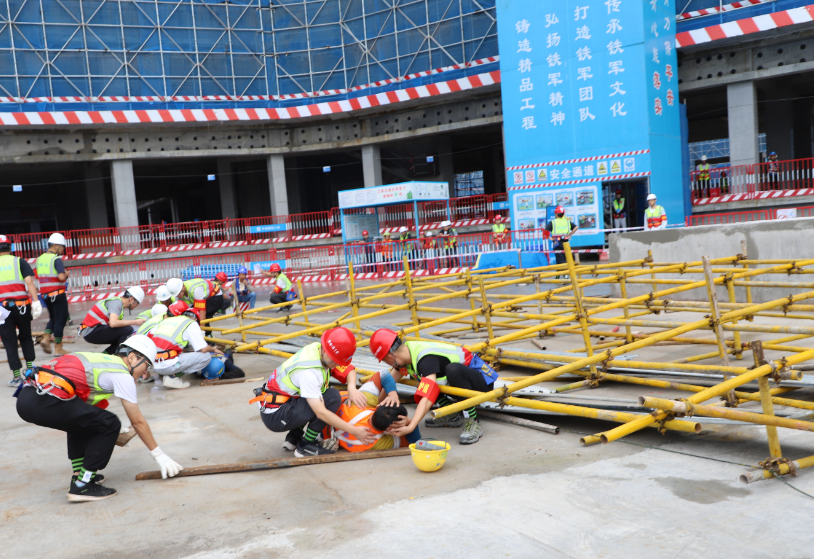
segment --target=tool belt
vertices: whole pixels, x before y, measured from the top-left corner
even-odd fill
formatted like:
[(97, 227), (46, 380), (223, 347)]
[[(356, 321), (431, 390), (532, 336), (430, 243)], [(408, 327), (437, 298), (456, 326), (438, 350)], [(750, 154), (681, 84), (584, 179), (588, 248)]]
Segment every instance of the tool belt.
[(170, 350), (162, 352), (156, 354), (156, 360), (164, 360), (173, 359), (179, 356), (182, 352), (175, 350)]
[(3, 307), (10, 308), (15, 305), (18, 307), (22, 307), (27, 306), (32, 302), (30, 298), (27, 298), (22, 300), (13, 300), (9, 299), (1, 302), (0, 303)]
[[(76, 387), (71, 380), (52, 369), (48, 369), (40, 366), (41, 367), (34, 367), (27, 376), (27, 380), (34, 386), (39, 396), (49, 394), (61, 400), (67, 401), (73, 399), (76, 395)], [(56, 388), (63, 390), (68, 396), (67, 398), (51, 393)]]
[(268, 391), (265, 386), (254, 390), (256, 397), (250, 400), (248, 404), (259, 403), (261, 410), (268, 409), (276, 409), (294, 397), (290, 395), (281, 393)]
[(65, 289), (60, 289), (58, 290), (42, 294), (44, 298), (45, 297), (49, 297), (53, 299), (55, 297), (59, 295), (67, 293)]
[(661, 217), (656, 217), (654, 218), (649, 218), (647, 219), (647, 223), (649, 228), (654, 228), (660, 226), (662, 221)]

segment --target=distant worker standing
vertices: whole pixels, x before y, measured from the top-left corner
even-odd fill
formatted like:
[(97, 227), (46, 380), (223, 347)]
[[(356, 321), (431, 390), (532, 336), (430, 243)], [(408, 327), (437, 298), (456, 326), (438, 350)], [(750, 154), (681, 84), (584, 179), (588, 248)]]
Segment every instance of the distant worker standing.
[(48, 240), (48, 250), (37, 258), (35, 267), (39, 285), (39, 292), (43, 297), (50, 316), (40, 344), (44, 352), (50, 354), (52, 333), (55, 346), (55, 352), (57, 356), (65, 354), (63, 350), (63, 337), (64, 329), (69, 317), (69, 312), (65, 284), (69, 276), (69, 271), (65, 269), (64, 265), (60, 257), (64, 254), (67, 243), (65, 237), (59, 233), (53, 233)]
[(21, 374), (22, 364), (19, 358), (17, 347), (19, 341), (26, 363), (26, 369), (31, 368), (36, 357), (31, 330), (31, 322), (42, 314), (42, 306), (38, 299), (37, 289), (34, 283), (34, 273), (29, 264), (23, 259), (11, 255), (12, 246), (11, 240), (4, 235), (0, 235), (0, 304), (9, 314), (0, 326), (0, 334), (6, 353), (9, 366), (13, 373), (13, 378), (8, 384), (13, 387), (19, 386), (22, 381)]
[(697, 165), (696, 170), (698, 172), (697, 179), (699, 184), (699, 188), (703, 191), (701, 196), (706, 198), (709, 194), (710, 182), (711, 177), (710, 174), (711, 165), (707, 161), (707, 156), (703, 155), (701, 158), (701, 163)]
[(615, 192), (615, 197), (612, 202), (613, 212), (613, 229), (625, 229), (627, 226), (627, 222), (626, 218), (627, 210), (625, 198), (622, 195), (621, 189)]
[(666, 229), (667, 225), (667, 217), (664, 208), (656, 203), (656, 195), (651, 193), (647, 197), (647, 201), (649, 206), (645, 211), (645, 216), (646, 226), (648, 231), (653, 230)]
[(124, 320), (124, 309), (133, 310), (144, 300), (144, 291), (140, 286), (127, 287), (122, 297), (111, 297), (96, 303), (87, 314), (80, 327), (80, 335), (90, 344), (108, 344), (108, 348), (103, 353), (111, 354), (128, 338), (134, 334), (136, 328), (142, 325), (146, 321), (140, 318)]
[(578, 225), (573, 224), (565, 215), (564, 208), (558, 205), (555, 209), (555, 218), (546, 225), (546, 229), (550, 234), (553, 241), (553, 248), (557, 264), (565, 264), (567, 261), (564, 251), (564, 247), (562, 243), (569, 241), (574, 233), (579, 229)]
[(503, 222), (504, 218), (502, 217), (504, 216), (497, 214), (494, 219), (494, 223), (492, 226), (492, 230), (493, 240), (495, 244), (505, 244), (507, 239), (507, 230), (506, 226)]
[[(270, 267), (268, 272), (262, 271), (263, 275), (270, 277), (275, 281), (275, 286), (270, 296), (269, 300), (271, 304), (278, 304), (283, 303), (289, 300), (288, 295), (292, 290), (292, 283), (282, 271), (278, 263), (273, 263)], [(277, 312), (290, 310), (292, 305), (284, 307), (279, 307)]]

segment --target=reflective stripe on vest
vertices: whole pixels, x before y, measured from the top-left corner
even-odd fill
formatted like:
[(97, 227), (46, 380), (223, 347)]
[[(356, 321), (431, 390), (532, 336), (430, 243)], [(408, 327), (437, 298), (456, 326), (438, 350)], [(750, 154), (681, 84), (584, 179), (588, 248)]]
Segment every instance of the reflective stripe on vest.
[(569, 219), (564, 217), (562, 218), (556, 218), (552, 220), (552, 235), (556, 237), (561, 237), (567, 235), (571, 230), (571, 223)]
[(144, 311), (143, 311), (137, 315), (138, 320), (139, 319), (148, 320), (153, 317), (152, 316), (152, 309), (148, 309)]
[(190, 318), (183, 316), (169, 318), (164, 320), (149, 333), (149, 337), (153, 340), (160, 352), (174, 350), (180, 353), (189, 343), (182, 338), (184, 331), (194, 322)]
[[(278, 276), (276, 286), (282, 288), (283, 292), (287, 292), (291, 290), (292, 286), (292, 282), (286, 277), (284, 273), (280, 272)], [(282, 286), (281, 282), (282, 280)]]
[[(83, 326), (88, 327), (92, 327), (101, 324), (109, 324), (110, 320), (110, 312), (106, 307), (106, 302), (117, 300), (124, 302), (120, 297), (111, 297), (97, 303), (90, 309), (82, 323)], [(119, 320), (123, 320), (124, 311), (124, 307), (122, 306), (122, 310), (119, 316)]]
[(613, 208), (615, 213), (618, 214), (622, 213), (622, 212), (624, 208), (625, 198), (618, 199), (620, 200), (614, 199), (613, 202)]
[(188, 297), (190, 300), (194, 299), (194, 292), (196, 288), (203, 287), (205, 291), (205, 299), (209, 298), (216, 293), (214, 285), (211, 281), (203, 279), (194, 279), (183, 282), (187, 291)]
[(497, 224), (493, 224), (492, 227), (492, 232), (500, 234), (505, 232), (506, 228), (505, 224), (501, 223)]
[(300, 388), (295, 385), (289, 376), (298, 369), (314, 369), (321, 370), (323, 375), (323, 383), (321, 391), (324, 393), (328, 387), (330, 376), (330, 371), (322, 364), (321, 357), (321, 344), (317, 342), (303, 348), (293, 356), (280, 365), (272, 374), (267, 383), (267, 390), (286, 393), (286, 391), (280, 389), (280, 384), (291, 390), (298, 398), (300, 394)]
[(646, 208), (645, 213), (645, 217), (649, 228), (654, 228), (660, 226), (662, 222), (666, 216), (663, 207), (656, 205), (654, 207), (650, 207)]
[(59, 280), (59, 275), (56, 270), (55, 261), (60, 257), (54, 253), (46, 252), (38, 257), (35, 265), (36, 269), (39, 286), (39, 290), (41, 294), (45, 294), (65, 288), (65, 282)]
[(710, 175), (709, 171), (712, 166), (708, 163), (704, 164), (700, 164), (697, 169), (700, 171), (699, 180), (710, 180)]
[(89, 390), (89, 395), (85, 401), (91, 405), (95, 405), (113, 395), (113, 391), (108, 391), (99, 386), (98, 381), (100, 375), (104, 373), (131, 374), (129, 369), (123, 362), (121, 358), (115, 356), (99, 353), (78, 352), (70, 354), (80, 359), (85, 369), (86, 376), (84, 381)]
[(20, 259), (12, 255), (4, 255), (0, 257), (0, 301), (7, 300), (20, 300), (28, 298), (29, 295), (20, 268)]
[[(352, 404), (343, 403), (338, 410), (337, 415), (351, 426), (361, 425), (374, 432), (375, 437), (375, 441), (368, 444), (364, 444), (355, 437), (342, 430), (336, 430), (336, 435), (342, 447), (351, 452), (357, 452), (371, 449), (382, 436), (383, 433), (374, 429), (371, 423), (375, 408), (360, 408)], [(355, 411), (355, 415), (351, 415)]]
[(148, 320), (137, 329), (137, 334), (146, 335), (150, 332), (159, 324), (165, 319), (165, 315), (157, 315), (159, 316), (151, 317)]
[[(435, 355), (446, 358), (452, 363), (465, 363), (467, 359), (464, 351), (461, 347), (433, 342), (428, 342), (406, 341), (405, 344), (410, 351), (411, 357), (411, 364), (406, 367), (408, 374), (417, 380), (421, 379), (418, 373), (418, 363), (424, 357), (430, 355)], [(445, 378), (444, 370), (437, 373), (438, 378)]]

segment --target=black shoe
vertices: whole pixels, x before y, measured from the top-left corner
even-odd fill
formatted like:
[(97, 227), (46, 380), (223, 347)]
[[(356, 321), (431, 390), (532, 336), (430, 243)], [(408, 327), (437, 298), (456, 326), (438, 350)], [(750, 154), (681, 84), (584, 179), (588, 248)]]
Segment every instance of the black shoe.
[(232, 367), (232, 369), (224, 372), (219, 378), (218, 380), (223, 380), (240, 378), (244, 378), (245, 374), (243, 370), (237, 367)]
[(310, 457), (321, 455), (326, 455), (333, 454), (336, 452), (322, 447), (314, 441), (308, 442), (301, 440), (297, 445), (294, 455), (299, 458)]
[(114, 496), (118, 492), (114, 489), (100, 485), (95, 479), (81, 487), (76, 487), (76, 480), (72, 480), (69, 492), (67, 496), (68, 500), (72, 502), (83, 502), (99, 500)]
[(284, 450), (292, 451), (296, 450), (302, 438), (303, 434), (302, 429), (295, 429), (287, 433), (285, 440), (282, 446)]
[[(95, 474), (93, 478), (93, 481), (99, 484), (103, 483), (106, 477), (102, 474)], [(73, 474), (72, 477), (72, 482), (75, 482), (78, 478), (78, 474)]]

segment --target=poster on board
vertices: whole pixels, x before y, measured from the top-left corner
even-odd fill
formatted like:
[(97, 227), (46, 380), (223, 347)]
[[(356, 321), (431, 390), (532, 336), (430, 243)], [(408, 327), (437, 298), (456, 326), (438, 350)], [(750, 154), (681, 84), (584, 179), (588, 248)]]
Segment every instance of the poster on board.
[(601, 231), (601, 213), (599, 205), (599, 195), (600, 183), (574, 185), (567, 188), (543, 188), (510, 193), (512, 213), (512, 229), (516, 231), (546, 228), (548, 222), (554, 214), (553, 210), (555, 206), (562, 206), (566, 216), (580, 228), (572, 239), (572, 246), (585, 246), (600, 245), (604, 243), (604, 235)]

